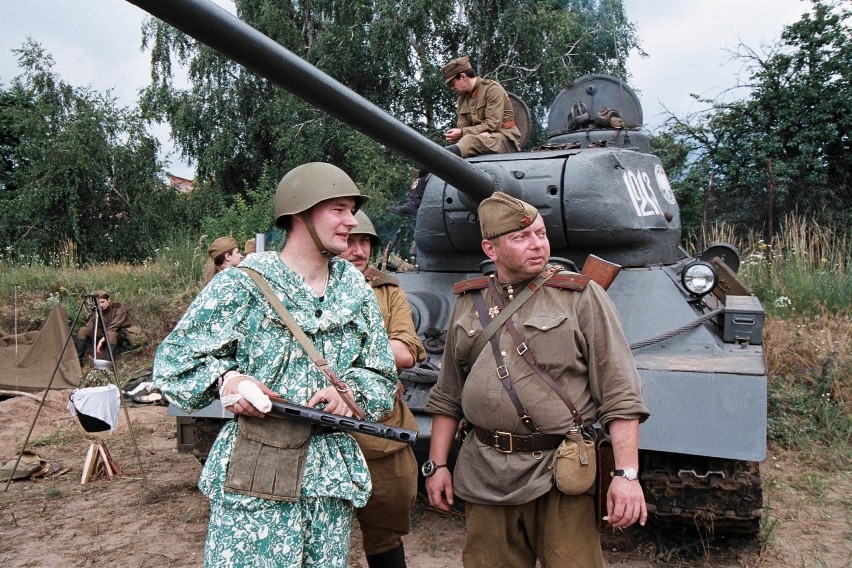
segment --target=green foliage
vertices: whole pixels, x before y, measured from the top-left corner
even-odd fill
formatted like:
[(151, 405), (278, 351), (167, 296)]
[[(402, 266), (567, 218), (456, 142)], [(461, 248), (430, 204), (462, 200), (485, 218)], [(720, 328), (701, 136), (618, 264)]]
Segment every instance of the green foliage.
[(29, 39), (17, 52), (23, 73), (9, 87), (0, 91), (0, 151), (3, 167), (0, 176), (0, 243), (4, 258), (48, 263), (53, 255), (64, 253), (72, 255), (71, 262), (101, 262), (113, 259), (139, 262), (149, 257), (174, 226), (185, 227), (192, 222), (192, 207), (187, 207), (187, 200), (166, 188), (161, 180), (162, 168), (157, 158), (159, 144), (147, 131), (138, 112), (116, 107), (114, 96), (68, 85), (52, 72), (53, 59), (36, 43)]
[[(683, 193), (693, 196), (689, 202), (699, 201), (713, 175), (713, 186), (709, 203), (714, 217), (743, 228), (752, 228), (761, 220), (768, 221), (768, 200), (773, 199), (773, 223), (777, 225), (783, 214), (795, 212), (824, 224), (848, 230), (852, 225), (852, 165), (848, 158), (852, 149), (852, 28), (849, 20), (852, 12), (839, 2), (812, 0), (811, 10), (798, 21), (784, 28), (779, 43), (765, 56), (743, 46), (737, 57), (743, 61), (748, 78), (749, 95), (744, 99), (730, 103), (698, 99), (711, 106), (707, 112), (684, 119), (671, 119), (669, 134), (691, 152), (680, 180)], [(774, 176), (774, 198), (768, 192)]]
[[(279, 3), (268, 0), (238, 0), (236, 4), (239, 17), (406, 124), (441, 143), (441, 132), (455, 120), (454, 96), (443, 84), (440, 67), (453, 57), (469, 54), (480, 75), (498, 80), (525, 99), (533, 114), (535, 125), (543, 123), (552, 100), (569, 80), (590, 72), (624, 71), (627, 54), (638, 44), (633, 28), (626, 22), (621, 1), (571, 0), (532, 0), (484, 3), (471, 0), (342, 2), (323, 0), (307, 3)], [(394, 202), (407, 192), (409, 163), (371, 140), (342, 126), (339, 122), (162, 23), (152, 20), (145, 25), (144, 43), (152, 48), (152, 85), (145, 91), (141, 104), (147, 118), (167, 121), (182, 155), (198, 163), (198, 178), (225, 196), (243, 195), (244, 203), (235, 203), (237, 209), (254, 206), (246, 188), (259, 188), (262, 175), (274, 181), (296, 165), (313, 160), (330, 161), (351, 174), (364, 192), (375, 199), (371, 212), (383, 211), (381, 204)], [(191, 87), (178, 90), (172, 79), (174, 65), (187, 65)]]

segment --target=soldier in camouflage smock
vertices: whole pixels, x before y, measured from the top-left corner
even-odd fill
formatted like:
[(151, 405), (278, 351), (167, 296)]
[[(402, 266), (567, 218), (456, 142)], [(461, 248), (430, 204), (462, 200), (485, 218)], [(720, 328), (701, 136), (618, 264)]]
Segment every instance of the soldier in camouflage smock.
[[(333, 256), (345, 250), (349, 231), (356, 225), (353, 214), (364, 199), (347, 174), (330, 164), (312, 163), (295, 168), (282, 179), (276, 195), (276, 224), (289, 233), (282, 252), (263, 252), (248, 257), (241, 265), (259, 272), (333, 369), (349, 387), (368, 420), (378, 420), (392, 410), (397, 381), (393, 358), (375, 298), (360, 272), (350, 264)], [(212, 403), (218, 388), (226, 408), (238, 415), (261, 416), (261, 412), (239, 394), (239, 383), (252, 380), (266, 395), (276, 394), (290, 401), (347, 416), (353, 415), (298, 343), (256, 285), (244, 271), (235, 269), (219, 273), (195, 300), (157, 352), (153, 380), (173, 405), (190, 412)], [(202, 470), (199, 487), (212, 503), (205, 553), (205, 566), (298, 566), (347, 567), (352, 510), (365, 504), (372, 490), (368, 467), (353, 437), (343, 432), (310, 434), (302, 484), (296, 501), (279, 501), (232, 493), (225, 487), (240, 426), (233, 420), (223, 427)], [(262, 422), (283, 420), (268, 417)]]

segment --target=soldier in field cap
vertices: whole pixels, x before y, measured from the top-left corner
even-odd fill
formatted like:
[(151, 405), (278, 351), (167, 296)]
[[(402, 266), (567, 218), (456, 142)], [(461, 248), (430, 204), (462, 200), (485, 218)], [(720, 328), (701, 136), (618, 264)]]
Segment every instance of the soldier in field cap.
[(211, 242), (208, 248), (208, 254), (211, 260), (211, 264), (207, 268), (205, 276), (205, 283), (209, 282), (218, 273), (227, 268), (234, 267), (238, 265), (243, 260), (243, 256), (240, 252), (236, 240), (229, 235), (224, 237), (220, 237)]
[[(515, 123), (513, 106), (505, 89), (496, 81), (478, 77), (467, 56), (454, 59), (445, 65), (442, 70), (444, 82), (457, 96), (457, 118), (455, 127), (447, 129), (443, 134), (449, 145), (445, 148), (463, 158), (485, 154), (516, 152), (520, 150), (521, 134)], [(420, 170), (409, 191), (409, 201), (403, 205), (388, 207), (389, 211), (402, 216), (415, 217), (423, 196), (429, 171)]]
[[(469, 279), (454, 286), (458, 297), (447, 333), (444, 356), (438, 381), (430, 392), (426, 409), (433, 414), (430, 456), (423, 466), (430, 505), (448, 512), (456, 495), (465, 501), (466, 541), (461, 562), (467, 568), (490, 568), (496, 565), (531, 568), (536, 565), (604, 567), (596, 520), (594, 499), (584, 487), (565, 493), (554, 484), (553, 459), (567, 433), (581, 430), (594, 437), (593, 423), (599, 422), (612, 438), (616, 470), (607, 497), (609, 525), (619, 528), (645, 522), (647, 513), (642, 489), (637, 478), (639, 423), (648, 417), (635, 364), (612, 302), (602, 288), (587, 277), (548, 264), (550, 247), (543, 219), (533, 206), (500, 191), (482, 201), (478, 209), (483, 250), (496, 267), (494, 275)], [(447, 469), (450, 446), (462, 419), (466, 419), (465, 433), (454, 471)], [(484, 344), (480, 339), (489, 323), (504, 310), (514, 310), (502, 326)]]
[(492, 196), (482, 201), (479, 206), (478, 211), (480, 222), (481, 232), (483, 239), (495, 239), (500, 236), (529, 227), (538, 217), (538, 211), (530, 205), (503, 192), (495, 192)]

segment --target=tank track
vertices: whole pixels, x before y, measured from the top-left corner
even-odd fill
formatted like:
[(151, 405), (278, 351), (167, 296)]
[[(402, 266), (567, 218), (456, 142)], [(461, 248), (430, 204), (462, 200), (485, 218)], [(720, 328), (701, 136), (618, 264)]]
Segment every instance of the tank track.
[(671, 453), (647, 451), (641, 453), (642, 465), (641, 478), (649, 513), (653, 514), (656, 521), (681, 525), (687, 524), (703, 530), (719, 533), (754, 534), (759, 531), (763, 505), (761, 476), (758, 463), (754, 462)]
[(225, 424), (225, 419), (215, 418), (195, 418), (193, 430), (193, 448), (192, 453), (201, 464), (205, 463), (213, 443), (218, 435), (221, 428)]

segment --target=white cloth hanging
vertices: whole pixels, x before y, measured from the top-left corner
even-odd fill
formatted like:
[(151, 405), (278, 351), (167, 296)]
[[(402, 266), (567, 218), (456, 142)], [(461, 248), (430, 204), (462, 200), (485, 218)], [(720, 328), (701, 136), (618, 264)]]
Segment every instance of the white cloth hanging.
[(72, 416), (83, 414), (101, 420), (110, 426), (110, 434), (114, 431), (118, 421), (118, 414), (120, 402), (119, 395), (119, 389), (114, 385), (75, 389), (71, 394), (67, 407)]

